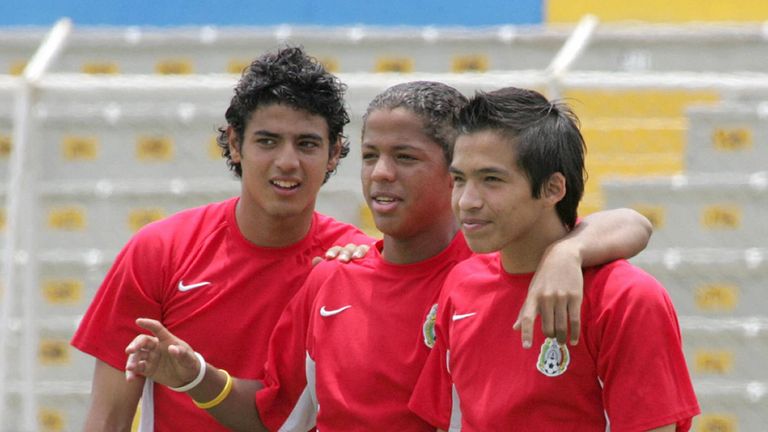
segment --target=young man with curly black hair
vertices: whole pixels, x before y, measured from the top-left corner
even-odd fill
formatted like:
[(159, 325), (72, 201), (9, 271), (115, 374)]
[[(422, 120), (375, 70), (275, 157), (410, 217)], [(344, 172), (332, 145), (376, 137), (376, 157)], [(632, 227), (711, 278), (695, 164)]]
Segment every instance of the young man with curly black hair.
[(349, 119), (343, 100), (345, 86), (300, 48), (290, 47), (258, 57), (243, 73), (226, 114), (227, 126), (220, 129), (219, 144), (230, 168), (242, 180), (239, 197), (187, 210), (142, 228), (124, 247), (104, 280), (72, 341), (74, 346), (96, 358), (91, 404), (86, 422), (86, 431), (129, 431), (138, 402), (142, 398), (141, 431), (211, 431), (226, 430), (184, 395), (144, 380), (125, 381), (125, 347), (141, 330), (133, 323), (137, 317), (154, 317), (207, 353), (211, 359), (241, 377), (262, 378), (268, 338), (283, 309), (310, 273), (312, 259), (337, 244), (369, 244), (372, 240), (353, 227), (315, 212), (315, 202), (320, 188), (349, 150), (342, 132)]

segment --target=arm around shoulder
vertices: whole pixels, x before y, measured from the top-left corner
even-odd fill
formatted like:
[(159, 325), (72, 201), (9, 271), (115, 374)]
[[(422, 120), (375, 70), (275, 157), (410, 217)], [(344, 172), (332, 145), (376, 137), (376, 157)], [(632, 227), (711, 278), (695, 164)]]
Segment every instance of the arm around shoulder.
[(567, 235), (549, 246), (541, 260), (531, 283), (525, 303), (521, 309), (513, 328), (520, 331), (524, 348), (530, 348), (533, 340), (533, 324), (537, 314), (541, 314), (541, 324), (543, 333), (548, 337), (556, 337), (559, 343), (565, 343), (570, 328), (570, 338), (572, 345), (578, 343), (580, 332), (580, 315), (583, 292), (582, 268), (606, 263), (618, 259), (634, 256), (646, 247), (652, 231), (650, 222), (636, 211), (629, 209), (618, 209), (600, 212), (587, 216)]
[(598, 212), (585, 217), (566, 237), (553, 244), (552, 248), (565, 247), (571, 247), (580, 255), (583, 267), (602, 264), (616, 259), (630, 258), (644, 250), (650, 239), (652, 232), (652, 226), (649, 220), (635, 210), (624, 208)]

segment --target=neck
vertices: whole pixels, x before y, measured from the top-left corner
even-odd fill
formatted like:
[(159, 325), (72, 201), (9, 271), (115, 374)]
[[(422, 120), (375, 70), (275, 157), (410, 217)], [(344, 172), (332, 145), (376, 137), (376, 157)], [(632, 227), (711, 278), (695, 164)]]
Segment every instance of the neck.
[(554, 213), (541, 218), (528, 232), (524, 237), (505, 245), (501, 252), (501, 259), (504, 270), (509, 273), (518, 274), (535, 272), (546, 250), (551, 244), (565, 236), (569, 232), (562, 223), (555, 213)]
[(406, 238), (399, 238), (391, 236), (385, 234), (384, 236), (382, 256), (389, 262), (395, 264), (411, 264), (420, 262), (433, 257), (444, 251), (450, 244), (453, 240), (458, 230), (457, 224), (451, 214), (450, 220), (434, 224), (432, 229)]
[(250, 209), (242, 198), (237, 204), (235, 216), (239, 230), (248, 241), (262, 247), (286, 247), (296, 243), (303, 239), (310, 230), (314, 213), (311, 205), (307, 211), (298, 215), (286, 217), (282, 216), (271, 216), (258, 209)]

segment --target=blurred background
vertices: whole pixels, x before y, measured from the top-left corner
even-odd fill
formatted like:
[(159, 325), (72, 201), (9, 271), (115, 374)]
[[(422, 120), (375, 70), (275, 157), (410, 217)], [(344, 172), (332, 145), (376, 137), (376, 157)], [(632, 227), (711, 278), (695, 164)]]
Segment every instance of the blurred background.
[(0, 2), (0, 198), (0, 242), (3, 246), (0, 292), (0, 431), (81, 431), (94, 360), (68, 346), (69, 339), (118, 250), (140, 226), (180, 210), (238, 194), (239, 186), (222, 161), (214, 140), (240, 72), (255, 56), (289, 43), (300, 44), (349, 85), (348, 99), (352, 120), (347, 130), (353, 150), (321, 193), (317, 209), (376, 234), (359, 186), (361, 116), (372, 97), (394, 83), (419, 79), (443, 81), (467, 94), (511, 85), (537, 89), (553, 98), (564, 98), (580, 117), (587, 144), (589, 181), (580, 214), (607, 208), (632, 207), (647, 216), (656, 228), (649, 248), (632, 261), (654, 274), (668, 289), (680, 316), (687, 360), (703, 412), (694, 422), (695, 431), (763, 431), (768, 423), (768, 285), (768, 3), (763, 0), (647, 0), (639, 3), (614, 0), (544, 0), (414, 1), (284, 0), (276, 4), (241, 1), (10, 1)]

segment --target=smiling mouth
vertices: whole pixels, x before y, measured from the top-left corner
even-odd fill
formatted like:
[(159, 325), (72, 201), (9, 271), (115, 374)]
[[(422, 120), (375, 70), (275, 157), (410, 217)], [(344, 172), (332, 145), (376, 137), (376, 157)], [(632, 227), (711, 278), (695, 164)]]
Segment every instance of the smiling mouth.
[(271, 180), (270, 182), (272, 185), (285, 190), (292, 190), (298, 188), (300, 184), (299, 182), (280, 180)]
[(462, 220), (461, 225), (463, 229), (471, 231), (480, 229), (484, 227), (488, 224), (488, 221), (474, 219), (468, 220)]
[(379, 197), (374, 197), (373, 200), (374, 202), (382, 204), (389, 204), (393, 203), (397, 201), (397, 199), (390, 197), (385, 197), (381, 196)]

